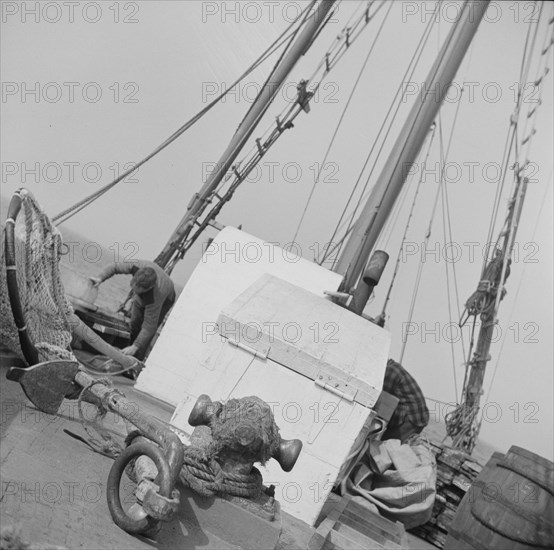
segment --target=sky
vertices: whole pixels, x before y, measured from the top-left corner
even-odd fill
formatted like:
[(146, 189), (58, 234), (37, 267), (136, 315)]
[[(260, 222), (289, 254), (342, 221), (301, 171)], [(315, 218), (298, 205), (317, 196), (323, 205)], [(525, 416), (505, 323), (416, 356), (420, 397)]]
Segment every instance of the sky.
[[(1, 157), (3, 198), (22, 186), (31, 190), (51, 217), (108, 183), (131, 163), (141, 159), (233, 82), (296, 17), (307, 2), (200, 2), (186, 1), (84, 2), (3, 2), (1, 33)], [(470, 328), (457, 328), (460, 309), (479, 281), (499, 169), (521, 74), (522, 54), (528, 31), (540, 12), (533, 2), (492, 2), (447, 98), (425, 168), (421, 156), (401, 198), (402, 205), (379, 243), (392, 257), (366, 313), (379, 314), (389, 285), (419, 176), (424, 172), (387, 313), (387, 326), (393, 335), (392, 356), (398, 359), (408, 330), (403, 362), (421, 384), (433, 416), (441, 419), (461, 390)], [(218, 218), (221, 224), (237, 226), (257, 237), (286, 246), (296, 234), (295, 250), (313, 261), (331, 237), (413, 53), (432, 14), (434, 2), (400, 1), (385, 5), (323, 82), (310, 108), (277, 143)], [(535, 56), (524, 86), (522, 110), (539, 107), (527, 171), (530, 181), (504, 301), (484, 387), (482, 438), (505, 452), (512, 443), (553, 458), (553, 242), (552, 155), (553, 145), (552, 72), (535, 87), (539, 56)], [(275, 54), (188, 132), (125, 181), (65, 224), (91, 240), (89, 261), (94, 264), (97, 241), (118, 259), (156, 257), (210, 170), (219, 157), (275, 61)], [(310, 77), (350, 17), (356, 17), (358, 2), (344, 0), (310, 51), (301, 60), (254, 135), (262, 136), (294, 95), (297, 82)], [(418, 67), (404, 87), (406, 94), (390, 133), (369, 180), (370, 189), (386, 160), (387, 152), (419, 91), (431, 64), (460, 7), (460, 2), (443, 2)], [(385, 13), (389, 12), (322, 170), (320, 180), (306, 209), (318, 169)], [(427, 247), (424, 243), (440, 178), (441, 132), (444, 151), (452, 134), (445, 172), (449, 217), (440, 196)], [(202, 254), (201, 242), (175, 270), (174, 279), (184, 284)], [(512, 185), (509, 175), (500, 203), (494, 238), (503, 222)], [(409, 317), (417, 272), (423, 258), (422, 275), (413, 315)], [(537, 35), (537, 51), (546, 35), (543, 25)], [(368, 180), (369, 168), (362, 172), (362, 186)], [(449, 223), (452, 237), (443, 233)]]

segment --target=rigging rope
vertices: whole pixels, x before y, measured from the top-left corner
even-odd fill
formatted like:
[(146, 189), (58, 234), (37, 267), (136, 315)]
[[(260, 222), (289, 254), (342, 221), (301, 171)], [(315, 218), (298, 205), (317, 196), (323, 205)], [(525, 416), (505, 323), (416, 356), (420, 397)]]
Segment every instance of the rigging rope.
[[(531, 27), (527, 34), (520, 74), (526, 79), (521, 81), (515, 109), (510, 119), (511, 142), (514, 146), (510, 146), (505, 158), (504, 174), (502, 178), (502, 185), (498, 188), (494, 206), (496, 219), (499, 201), (507, 170), (508, 159), (514, 149), (516, 161), (513, 165), (515, 185), (507, 216), (495, 245), (496, 257), (487, 263), (486, 256), (479, 287), (466, 304), (467, 317), (474, 316), (472, 337), (479, 314), (483, 323), (495, 323), (499, 303), (505, 293), (504, 283), (509, 274), (510, 257), (517, 227), (518, 209), (521, 205), (527, 180), (523, 173), (529, 162), (530, 145), (535, 132), (534, 125), (527, 137), (524, 129), (523, 140), (517, 138), (519, 117), (523, 96), (521, 92), (526, 85), (536, 38), (541, 20), (543, 4), (541, 11), (535, 27), (531, 46), (528, 50)], [(466, 398), (473, 389), (469, 388), (468, 370), (484, 360), (480, 357), (471, 358), (473, 340), (466, 364), (466, 375), (464, 380), (463, 397), (461, 405), (446, 417), (447, 431), (452, 438), (454, 446), (462, 446), (472, 451), (483, 419), (477, 420), (479, 400), (475, 401), (475, 406), (468, 407)], [(544, 43), (549, 43), (541, 49), (541, 57), (534, 83), (539, 89), (539, 97), (543, 92), (540, 85), (545, 75), (549, 72), (548, 61), (554, 41), (551, 37), (548, 28), (554, 22), (553, 18), (548, 24)], [(524, 123), (525, 130), (531, 118), (535, 120), (541, 102), (540, 96), (536, 107), (529, 109)], [(505, 334), (487, 392), (487, 400), (490, 394), (505, 341)], [(517, 296), (521, 285), (523, 274), (518, 285)], [(522, 146), (526, 145), (526, 154), (521, 150)], [(488, 242), (493, 232), (490, 227)], [(491, 219), (491, 228), (496, 224)]]
[[(380, 236), (375, 247), (379, 249), (386, 248), (389, 240), (392, 235), (392, 228), (396, 225), (403, 205), (408, 194), (407, 189), (409, 185), (403, 186), (399, 200), (395, 204), (390, 219), (388, 220), (382, 233), (383, 237)], [(328, 244), (326, 248), (328, 251), (324, 259), (318, 259), (319, 264), (322, 265), (325, 261), (330, 260), (332, 261), (332, 265), (334, 265), (338, 259), (337, 255), (340, 248), (348, 236), (354, 228), (350, 223), (349, 227), (341, 238), (336, 242)], [(364, 200), (365, 197), (361, 197), (360, 201)], [(411, 174), (408, 181), (411, 181)], [(334, 252), (336, 252), (335, 256), (332, 257)], [(346, 225), (344, 221), (342, 225)]]
[[(282, 125), (277, 116), (277, 136), (275, 129), (268, 140), (262, 144), (260, 139), (256, 139), (257, 154), (248, 162), (247, 169), (239, 174), (238, 167), (242, 161), (235, 162), (228, 170), (229, 174), (221, 178), (217, 188), (207, 197), (202, 197), (202, 206), (196, 214), (194, 220), (190, 220), (179, 239), (179, 244), (174, 246), (170, 256), (165, 265), (165, 270), (170, 273), (176, 264), (184, 255), (204, 230), (221, 210), (224, 203), (229, 200), (240, 183), (244, 180), (268, 149), (277, 139), (282, 131), (293, 126), (292, 121), (298, 115), (300, 110), (306, 110), (306, 105), (315, 93), (306, 91), (307, 81), (301, 81), (297, 87), (299, 91), (299, 98), (303, 92), (306, 98), (302, 101), (298, 100), (290, 105), (288, 117), (292, 112), (296, 104), (300, 104), (300, 109), (296, 111), (287, 123)], [(237, 176), (235, 181), (223, 197), (219, 195), (221, 189), (232, 175), (230, 170)], [(208, 204), (212, 202), (215, 197), (219, 201), (204, 218), (202, 222), (198, 221)], [(319, 25), (317, 35), (330, 20), (335, 12), (337, 6), (334, 6), (326, 20)], [(233, 150), (229, 152), (229, 157), (233, 157), (243, 146), (245, 141), (235, 144)], [(251, 127), (251, 132), (259, 122), (267, 110), (267, 106), (257, 116)], [(194, 225), (198, 226), (196, 232), (189, 238), (190, 233)], [(222, 168), (217, 169), (223, 176)], [(318, 89), (320, 82), (313, 90)]]
[[(549, 73), (548, 62), (548, 58), (552, 50), (553, 41), (550, 39), (550, 43), (541, 50), (541, 56), (543, 63), (539, 64), (537, 71), (537, 76), (534, 82), (538, 86), (545, 75)], [(517, 102), (510, 120), (510, 126), (508, 134), (511, 135), (511, 140), (513, 144), (516, 140), (518, 121), (523, 97), (520, 92), (517, 98)], [(494, 204), (494, 217), (496, 218), (500, 201), (500, 192), (504, 185), (505, 178), (508, 171), (509, 155), (512, 150), (511, 146), (505, 149), (503, 163), (503, 167), (502, 188), (498, 189)], [(517, 160), (513, 166), (516, 179), (520, 174), (527, 167), (528, 158), (522, 163), (521, 158), (516, 157)], [(536, 107), (529, 111), (525, 121), (527, 121), (532, 117), (536, 119), (538, 108), (541, 103), (542, 91), (539, 87), (539, 98)], [(487, 262), (487, 255), (485, 255), (484, 266), (482, 272), (481, 279), (490, 279), (485, 275), (491, 264)], [(527, 139), (527, 155), (530, 150), (531, 139), (534, 134), (534, 127)], [(498, 249), (500, 240), (504, 234), (504, 231), (500, 231), (499, 237), (495, 243), (494, 250)], [(487, 238), (487, 244), (491, 243), (491, 238), (492, 234), (490, 228)], [(525, 70), (525, 75), (528, 75), (528, 66), (530, 62), (528, 58)], [(547, 39), (549, 37), (548, 28), (545, 34)], [(529, 31), (527, 37), (525, 52), (527, 49), (527, 43), (529, 36)], [(537, 22), (537, 28), (540, 22), (540, 18)], [(553, 25), (551, 20), (548, 25)]]
[[(460, 308), (460, 297), (456, 272), (454, 262), (452, 268), (453, 275), (456, 303), (458, 317), (459, 319), (461, 315)], [(446, 157), (448, 157), (453, 136), (455, 126), (458, 116), (461, 103), (461, 97), (460, 101), (457, 106), (452, 127), (446, 154)], [(450, 224), (450, 214), (448, 213), (449, 228), (450, 242), (453, 242), (451, 225)], [(461, 339), (462, 351), (464, 358), (465, 356), (465, 346), (463, 338)], [(464, 88), (463, 86), (460, 94), (463, 94)], [(445, 187), (445, 194), (446, 192), (446, 185)], [(448, 200), (447, 202), (447, 209), (448, 207)]]
[(434, 140), (436, 129), (436, 124), (433, 124), (430, 129), (431, 136), (430, 136), (426, 155), (424, 159), (422, 168), (415, 192), (402, 239), (400, 245), (394, 269), (386, 296), (383, 305), (380, 316), (384, 320), (386, 316), (386, 308), (388, 304), (400, 265), (400, 261), (404, 251), (404, 247), (406, 240), (410, 224), (414, 211), (417, 198), (422, 184), (425, 171), (431, 148)]
[[(303, 25), (304, 25), (312, 8), (315, 4), (317, 0), (312, 0), (309, 6), (304, 11), (304, 16), (302, 21), (295, 31), (291, 35), (286, 46), (279, 57), (261, 89), (259, 95), (261, 95), (266, 86), (270, 83), (273, 76), (276, 70), (287, 53)], [(255, 107), (256, 101), (253, 101), (250, 107), (239, 124), (239, 128), (248, 117), (253, 108)], [(255, 126), (265, 113), (269, 107), (271, 103), (268, 102), (263, 110), (252, 124), (252, 126)]]
[[(486, 395), (485, 402), (488, 402), (492, 388), (496, 375), (497, 370), (507, 337), (508, 331), (505, 331), (502, 340), (495, 365)], [(544, 193), (541, 201), (541, 205), (537, 214), (536, 219), (535, 226), (532, 233), (531, 242), (534, 241), (535, 236), (541, 216), (546, 200), (547, 193), (552, 184), (552, 171), (551, 171), (548, 183), (545, 187)], [(527, 263), (524, 262), (524, 266), (518, 284), (514, 297), (512, 307), (507, 324), (509, 324), (512, 318), (521, 288), (527, 266)]]
[[(495, 200), (493, 204), (493, 211), (486, 240), (487, 246), (491, 243), (499, 211), (501, 198), (504, 187), (507, 174), (509, 158), (516, 143), (519, 112), (523, 98), (522, 94), (523, 82), (527, 82), (527, 78), (529, 69), (531, 55), (533, 50), (540, 19), (540, 14), (534, 25), (529, 25), (526, 38), (520, 69), (520, 75), (516, 105), (513, 112), (509, 129), (502, 162), (503, 167), (497, 185)], [(483, 275), (486, 267), (488, 255), (485, 253), (481, 270)], [(533, 46), (529, 50), (529, 55), (526, 59), (531, 34), (534, 29), (532, 41)], [(542, 13), (543, 4), (541, 3), (540, 13)]]
[[(307, 211), (315, 190), (320, 180), (321, 171), (326, 164), (327, 159), (331, 149), (335, 142), (337, 135), (358, 85), (365, 70), (368, 62), (383, 28), (392, 8), (393, 4), (390, 3), (389, 8), (382, 21), (355, 81), (352, 89), (334, 131), (330, 142), (325, 153), (322, 161), (319, 166), (314, 183), (310, 192), (300, 219), (294, 235), (291, 242), (295, 242), (305, 217)], [(375, 17), (379, 10), (384, 4), (381, 4), (372, 15), (371, 18)], [(369, 5), (373, 4), (373, 0)]]
[[(337, 234), (346, 222), (343, 222), (348, 208), (360, 183), (363, 174), (382, 134), (396, 102), (398, 101), (396, 108), (392, 117), (388, 124), (388, 128), (383, 139), (383, 142), (377, 154), (379, 156), (399, 109), (406, 92), (405, 88), (402, 92), (403, 83), (410, 80), (421, 56), (428, 39), (436, 17), (431, 17), (419, 41), (414, 54), (411, 59), (393, 98), (364, 163), (346, 204), (329, 241), (329, 245), (321, 258), (318, 262), (321, 266), (333, 250), (340, 252), (340, 247), (333, 246), (332, 250), (330, 249)], [(349, 218), (346, 232), (350, 232), (355, 215), (360, 204), (363, 200), (371, 176), (376, 165), (375, 161), (362, 191), (361, 196), (354, 211)], [(435, 10), (438, 10), (438, 1), (435, 6)], [(340, 240), (344, 243), (344, 238)]]
[[(381, 154), (389, 134), (392, 129), (392, 125), (400, 107), (402, 100), (398, 103), (392, 119), (386, 132), (378, 152), (375, 157), (379, 158)], [(362, 198), (365, 193), (377, 164), (377, 159), (373, 165), (366, 179), (366, 182), (362, 191)], [(408, 81), (410, 81), (414, 72), (430, 33), (430, 29), (428, 34), (416, 60), (411, 73), (408, 77)], [(350, 218), (348, 227), (350, 227), (354, 222), (358, 209), (362, 203), (362, 199), (360, 199), (357, 204)], [(430, 23), (434, 23), (435, 19), (436, 18), (432, 17)], [(434, 9), (438, 11), (438, 1)], [(403, 99), (405, 91), (403, 92), (402, 97)], [(369, 156), (367, 160), (369, 162)], [(370, 188), (369, 192), (371, 192)]]
[[(408, 323), (412, 321), (417, 296), (421, 279), (424, 262), (420, 259), (413, 292), (408, 315)], [(426, 249), (428, 243), (431, 235), (431, 232), (439, 196), (441, 185), (439, 184), (436, 194), (427, 231), (423, 243), (423, 249)], [(402, 338), (403, 342), (399, 362), (402, 363), (407, 341), (407, 334)]]
[[(537, 107), (534, 108), (527, 114), (526, 121), (537, 116), (538, 108), (541, 104), (543, 90), (540, 86), (544, 77), (550, 72), (549, 66), (549, 60), (554, 44), (554, 38), (548, 30), (549, 25), (554, 28), (554, 17), (551, 17), (546, 29), (544, 42), (541, 51), (541, 61), (537, 69), (537, 75), (534, 81), (539, 90), (539, 96), (537, 102)], [(507, 332), (505, 330), (502, 340), (487, 392), (485, 401), (488, 401), (490, 395), (506, 340)], [(552, 169), (542, 198), (530, 242), (534, 242), (535, 236), (544, 206), (547, 193), (552, 183)], [(508, 324), (512, 317), (519, 294), (527, 265), (527, 263), (525, 263), (521, 274), (513, 301), (512, 309), (508, 318)], [(532, 139), (529, 139), (528, 144), (527, 158), (528, 158)], [(531, 131), (530, 136), (535, 135)]]
[[(350, 27), (344, 29), (334, 40), (332, 45), (309, 79), (300, 82), (302, 87), (299, 91), (299, 98), (284, 109), (280, 115), (276, 117), (276, 124), (271, 125), (262, 135), (246, 156), (247, 160), (245, 166), (238, 170), (244, 161), (239, 161), (232, 166), (229, 172), (211, 198), (207, 200), (208, 204), (215, 197), (219, 200), (200, 222), (196, 220), (198, 227), (193, 235), (184, 240), (168, 265), (169, 269), (183, 256), (213, 219), (217, 216), (227, 201), (231, 198), (238, 187), (250, 173), (262, 157), (275, 143), (284, 131), (293, 127), (293, 122), (299, 114), (305, 111), (305, 107), (321, 86), (330, 72), (342, 57), (347, 49), (355, 42), (372, 19), (367, 8), (363, 15)], [(223, 186), (234, 173), (235, 178), (223, 195), (219, 195)], [(313, 80), (321, 70), (323, 74), (309, 91), (306, 85)], [(335, 52), (334, 56), (330, 55)]]
[[(442, 117), (439, 112), (440, 158), (442, 168), (441, 173), (441, 194), (443, 235), (444, 243), (448, 242), (453, 243), (452, 237), (450, 213), (448, 205), (447, 185), (444, 177), (444, 168), (446, 165), (446, 156), (444, 150), (444, 142), (442, 128)], [(453, 319), (452, 310), (450, 286), (450, 277), (447, 258), (445, 258), (446, 286), (449, 319)], [(454, 386), (456, 399), (458, 399), (458, 390), (456, 370), (456, 363), (454, 349), (454, 339), (450, 338), (450, 345), (452, 364)], [(449, 240), (447, 241), (447, 220), (448, 226)], [(453, 265), (453, 271), (455, 266)]]
[(298, 16), (246, 71), (227, 89), (188, 121), (145, 157), (105, 186), (53, 217), (52, 221), (60, 225), (79, 212), (123, 180), (148, 161), (155, 156), (188, 130), (244, 79), (260, 65), (282, 45), (288, 38), (288, 32), (305, 13), (308, 8), (313, 4), (313, 2), (298, 15)]

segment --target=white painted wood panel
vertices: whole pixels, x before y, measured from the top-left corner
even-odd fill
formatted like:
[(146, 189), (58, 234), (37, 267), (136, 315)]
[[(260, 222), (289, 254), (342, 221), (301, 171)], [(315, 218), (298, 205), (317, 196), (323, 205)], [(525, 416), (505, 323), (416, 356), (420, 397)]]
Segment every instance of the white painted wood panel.
[[(312, 526), (320, 513), (326, 497), (332, 488), (342, 466), (355, 446), (356, 439), (370, 415), (370, 409), (344, 400), (314, 384), (314, 382), (268, 359), (259, 358), (226, 342), (214, 340), (212, 348), (213, 358), (218, 357), (219, 370), (222, 374), (218, 384), (213, 386), (212, 391), (206, 391), (215, 401), (256, 395), (268, 403), (272, 410), (281, 435), (285, 439), (297, 438), (303, 441), (303, 450), (292, 472), (286, 474), (275, 461), (271, 460), (261, 469), (266, 485), (272, 484), (276, 485), (275, 496), (284, 510)], [(176, 426), (190, 435), (193, 431), (186, 421), (197, 399), (191, 396), (179, 403), (171, 422)], [(234, 355), (235, 361), (228, 361)]]
[[(337, 290), (341, 277), (302, 259), (292, 262), (282, 253), (268, 248), (266, 244), (234, 229), (224, 229), (215, 241), (218, 246), (255, 246), (267, 252), (262, 262), (247, 262), (236, 257), (231, 261), (224, 255), (209, 255), (200, 263), (176, 304), (137, 384), (138, 389), (177, 406), (172, 419), (173, 424), (190, 435), (192, 431), (187, 420), (198, 396), (204, 393), (217, 400), (256, 395), (270, 404), (283, 439), (302, 439), (304, 447), (299, 460), (293, 471), (287, 474), (271, 459), (263, 469), (264, 483), (276, 485), (276, 496), (284, 510), (310, 524), (314, 523), (330, 490), (369, 421), (371, 408), (381, 388), (390, 342), (388, 332), (330, 302), (323, 294), (325, 290)], [(314, 383), (320, 373), (341, 377), (367, 398), (364, 405), (343, 397)], [(230, 339), (255, 349), (245, 350), (230, 343)]]
[[(360, 435), (370, 420), (371, 408), (336, 394), (315, 383), (323, 372), (332, 372), (333, 376), (346, 377), (351, 388), (364, 389), (375, 401), (381, 388), (388, 353), (389, 337), (387, 332), (338, 306), (276, 277), (265, 274), (220, 312), (218, 327), (224, 338), (219, 335), (212, 339), (195, 382), (187, 390), (196, 396), (206, 392), (214, 401), (257, 395), (271, 406), (282, 437), (286, 439), (298, 438), (304, 443), (301, 458), (291, 473), (283, 473), (275, 461), (268, 461), (264, 482), (276, 484), (276, 497), (287, 512), (310, 524), (315, 523), (325, 499), (360, 440)], [(178, 405), (172, 422), (182, 430), (190, 431), (187, 420), (196, 399), (186, 399)], [(337, 328), (330, 339), (322, 337), (312, 326), (333, 323)], [(288, 325), (295, 327), (291, 333), (281, 329)], [(236, 347), (237, 342), (246, 348)], [(343, 332), (349, 336), (341, 339)]]
[(137, 389), (175, 406), (188, 395), (186, 387), (194, 381), (198, 367), (206, 356), (206, 349), (214, 335), (213, 328), (222, 309), (229, 304), (260, 277), (265, 273), (269, 273), (324, 298), (325, 290), (337, 290), (341, 280), (341, 276), (269, 243), (229, 226), (220, 232), (205, 253), (186, 285), (171, 312), (162, 332), (148, 358), (146, 365), (136, 384)]

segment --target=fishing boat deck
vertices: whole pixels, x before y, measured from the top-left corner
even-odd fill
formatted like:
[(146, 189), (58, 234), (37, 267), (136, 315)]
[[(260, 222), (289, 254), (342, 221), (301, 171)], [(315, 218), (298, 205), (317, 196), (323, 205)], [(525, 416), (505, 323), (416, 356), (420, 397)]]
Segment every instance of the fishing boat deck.
[[(111, 518), (106, 501), (106, 482), (113, 460), (108, 457), (92, 451), (85, 443), (68, 435), (65, 430), (89, 439), (80, 420), (76, 401), (64, 401), (58, 415), (50, 415), (40, 412), (28, 401), (19, 384), (5, 380), (9, 362), (0, 366), (0, 400), (1, 406), (0, 429), (1, 444), (0, 448), (1, 484), (0, 505), (1, 529), (12, 527), (18, 531), (21, 539), (36, 548), (93, 549), (196, 548), (221, 550), (239, 548), (201, 528), (191, 515), (186, 499), (182, 499), (180, 512), (172, 522), (164, 524), (155, 541), (142, 537), (131, 536), (116, 526)], [(171, 408), (135, 390), (132, 381), (121, 377), (114, 377), (113, 382), (141, 411), (168, 422), (173, 412)], [(277, 548), (281, 550), (306, 548), (315, 529), (287, 514), (282, 512), (283, 529)], [(127, 433), (126, 422), (109, 411), (102, 425), (121, 443)], [(134, 484), (123, 479), (121, 484), (122, 502), (134, 503), (132, 491)], [(409, 548), (436, 548), (408, 534)], [(86, 419), (93, 419), (95, 408), (85, 403), (83, 408)]]

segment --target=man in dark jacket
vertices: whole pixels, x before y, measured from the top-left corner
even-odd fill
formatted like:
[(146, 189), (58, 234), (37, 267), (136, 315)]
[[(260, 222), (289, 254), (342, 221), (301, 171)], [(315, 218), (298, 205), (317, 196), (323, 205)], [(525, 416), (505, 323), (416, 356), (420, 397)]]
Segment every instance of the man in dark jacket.
[(131, 345), (123, 349), (123, 353), (135, 356), (138, 360), (143, 360), (148, 347), (158, 327), (175, 302), (176, 295), (174, 285), (169, 275), (153, 262), (142, 260), (137, 260), (130, 262), (117, 262), (105, 268), (98, 277), (90, 277), (95, 286), (117, 274), (128, 274), (133, 276), (130, 285), (133, 292), (130, 323), (131, 335)]
[(386, 367), (383, 390), (399, 399), (399, 403), (389, 422), (382, 439), (400, 439), (403, 443), (412, 435), (420, 433), (429, 421), (429, 413), (422, 390), (414, 378), (396, 361), (389, 359)]

